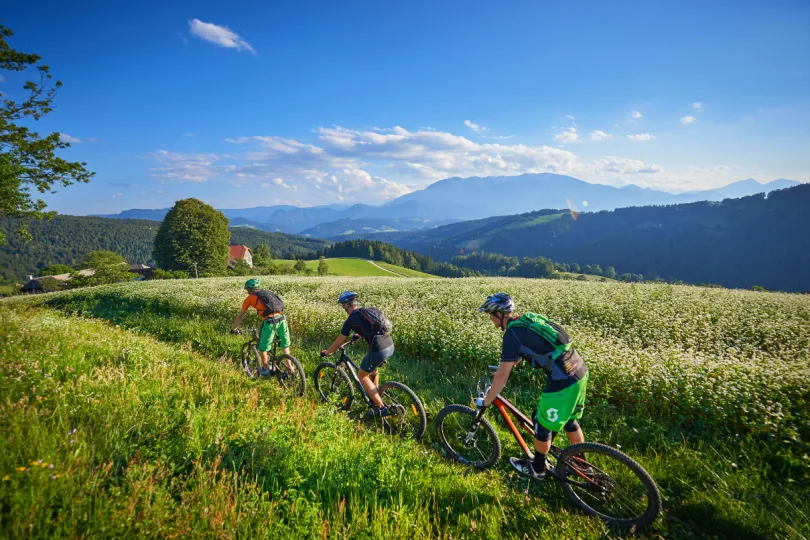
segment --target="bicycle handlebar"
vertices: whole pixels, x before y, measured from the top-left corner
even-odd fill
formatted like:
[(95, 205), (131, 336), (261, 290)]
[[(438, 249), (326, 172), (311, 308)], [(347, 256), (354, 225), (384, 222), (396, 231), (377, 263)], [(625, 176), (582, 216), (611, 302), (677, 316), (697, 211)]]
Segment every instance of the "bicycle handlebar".
[(346, 350), (344, 349), (352, 345), (362, 337), (360, 335), (355, 333), (351, 338), (342, 345), (339, 348), (340, 352)]
[(495, 373), (499, 368), (499, 366), (497, 365), (488, 365), (488, 369), (489, 373)]

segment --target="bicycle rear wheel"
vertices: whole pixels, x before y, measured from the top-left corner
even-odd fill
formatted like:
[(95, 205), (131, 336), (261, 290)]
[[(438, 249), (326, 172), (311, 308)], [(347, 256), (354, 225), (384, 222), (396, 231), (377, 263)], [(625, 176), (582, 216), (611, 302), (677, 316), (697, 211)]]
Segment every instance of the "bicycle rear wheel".
[(661, 512), (662, 502), (660, 493), (654, 481), (640, 464), (619, 450), (600, 443), (586, 442), (569, 446), (560, 454), (554, 474), (566, 495), (575, 505), (586, 513), (595, 516), (612, 525), (637, 531), (652, 524)]
[(330, 362), (324, 362), (318, 365), (314, 373), (314, 379), (315, 387), (320, 397), (323, 402), (332, 402), (340, 409), (346, 411), (350, 409), (352, 405), (354, 397), (354, 388), (349, 377), (343, 369)]
[(481, 469), (489, 468), (497, 462), (501, 455), (501, 445), (498, 435), (490, 422), (483, 417), (474, 429), (473, 424), (478, 412), (470, 407), (456, 404), (443, 408), (438, 414), (436, 420), (436, 427), (447, 455), (460, 463)]
[(392, 381), (381, 384), (378, 389), (380, 396), (384, 403), (394, 413), (381, 419), (384, 428), (387, 432), (399, 435), (404, 438), (421, 439), (425, 431), (427, 422), (424, 407), (417, 395), (407, 386), (398, 382)]
[[(305, 373), (299, 362), (294, 356), (283, 354), (274, 359), (276, 372), (275, 376), (280, 385), (285, 393), (290, 396), (304, 396), (306, 389)], [(292, 368), (288, 367), (288, 362)]]

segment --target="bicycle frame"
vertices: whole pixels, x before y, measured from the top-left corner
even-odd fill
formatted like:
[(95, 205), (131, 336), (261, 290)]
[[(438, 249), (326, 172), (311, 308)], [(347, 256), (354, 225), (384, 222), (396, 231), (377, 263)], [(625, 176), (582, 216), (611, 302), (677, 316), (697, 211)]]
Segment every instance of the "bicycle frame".
[[(530, 433), (532, 442), (534, 437), (534, 427), (532, 421), (518, 409), (515, 405), (499, 394), (495, 399), (493, 403), (503, 417), (513, 436), (520, 446), (529, 460), (534, 459), (534, 453), (526, 442), (510, 416), (509, 412), (517, 418), (519, 426), (526, 430)], [(577, 469), (572, 469), (573, 472), (582, 479), (595, 486), (598, 485), (590, 478)], [(552, 444), (549, 453), (558, 461), (561, 449)], [(559, 481), (570, 483), (577, 483), (569, 479), (558, 477), (552, 470), (551, 474)], [(577, 458), (577, 460), (587, 464), (584, 460)]]
[[(534, 453), (526, 442), (510, 416), (509, 412), (517, 418), (519, 426), (528, 431), (531, 435), (533, 441), (534, 428), (531, 420), (526, 416), (509, 401), (499, 394), (495, 399), (493, 403), (504, 419), (513, 436), (520, 446), (528, 459), (534, 459)], [(556, 458), (556, 453), (553, 453), (554, 447), (551, 452)]]
[(345, 347), (341, 347), (341, 356), (336, 365), (336, 367), (340, 367), (342, 363), (346, 365), (353, 381), (355, 385), (359, 390), (361, 395), (368, 406), (371, 407), (375, 406), (363, 387), (358, 375), (357, 376), (358, 367), (351, 359), (346, 352)]
[[(260, 358), (258, 348), (257, 349), (260, 339), (260, 330), (253, 328), (251, 330), (251, 339), (247, 343), (258, 360)], [(272, 369), (278, 369), (278, 365), (276, 362), (276, 355), (277, 345), (281, 342), (277, 333), (274, 337), (271, 351), (268, 351), (268, 363)]]

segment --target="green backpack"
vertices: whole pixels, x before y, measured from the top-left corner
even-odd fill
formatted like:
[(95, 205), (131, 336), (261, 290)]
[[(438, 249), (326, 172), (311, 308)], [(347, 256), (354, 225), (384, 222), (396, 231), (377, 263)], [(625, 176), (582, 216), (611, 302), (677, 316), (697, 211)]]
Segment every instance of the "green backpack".
[(511, 327), (520, 327), (527, 328), (533, 331), (555, 348), (554, 352), (549, 355), (552, 361), (557, 359), (564, 353), (571, 349), (573, 343), (569, 336), (561, 326), (556, 322), (542, 315), (534, 313), (525, 313), (509, 325)]

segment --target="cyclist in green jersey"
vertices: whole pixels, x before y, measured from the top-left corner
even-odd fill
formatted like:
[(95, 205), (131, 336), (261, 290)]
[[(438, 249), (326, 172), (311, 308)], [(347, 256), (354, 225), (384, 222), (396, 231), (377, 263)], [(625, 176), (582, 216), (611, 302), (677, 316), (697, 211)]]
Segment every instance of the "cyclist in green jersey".
[(520, 360), (525, 359), (534, 367), (545, 371), (547, 382), (533, 415), (534, 429), (534, 457), (532, 461), (515, 457), (510, 458), (510, 464), (520, 475), (540, 480), (546, 477), (547, 458), (555, 434), (563, 428), (572, 444), (584, 442), (584, 435), (577, 421), (583, 414), (588, 376), (587, 366), (574, 349), (568, 335), (557, 323), (538, 314), (528, 313), (521, 315), (515, 312), (515, 303), (506, 293), (498, 293), (488, 297), (478, 311), (488, 313), (492, 323), (504, 333), (500, 365), (494, 376), (490, 390), (482, 400), (477, 400), (480, 417), (506, 385), (512, 369)]

